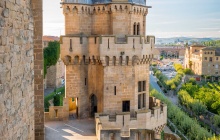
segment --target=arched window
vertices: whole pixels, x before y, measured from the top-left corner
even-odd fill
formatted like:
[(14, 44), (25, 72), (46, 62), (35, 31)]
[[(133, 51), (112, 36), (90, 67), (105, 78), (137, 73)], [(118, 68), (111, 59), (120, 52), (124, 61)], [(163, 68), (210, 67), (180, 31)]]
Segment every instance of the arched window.
[(136, 21), (133, 26), (133, 35), (136, 35)]
[(140, 35), (140, 23), (138, 23), (137, 26), (137, 35)]

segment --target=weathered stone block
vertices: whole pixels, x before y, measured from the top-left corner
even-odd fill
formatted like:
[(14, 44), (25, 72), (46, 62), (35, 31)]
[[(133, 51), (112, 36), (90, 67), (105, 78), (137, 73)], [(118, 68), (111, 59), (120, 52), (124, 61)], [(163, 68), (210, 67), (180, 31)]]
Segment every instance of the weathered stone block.
[(7, 8), (2, 11), (2, 16), (6, 18), (10, 17), (9, 16), (9, 8), (8, 10)]

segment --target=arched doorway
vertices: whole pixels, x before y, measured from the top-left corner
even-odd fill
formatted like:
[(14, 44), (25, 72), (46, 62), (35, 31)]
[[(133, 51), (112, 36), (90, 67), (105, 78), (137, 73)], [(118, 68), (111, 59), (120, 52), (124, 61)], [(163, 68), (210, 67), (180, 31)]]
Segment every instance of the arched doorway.
[(93, 93), (90, 98), (90, 105), (91, 109), (90, 107), (91, 112), (90, 113), (91, 117), (95, 117), (94, 116), (97, 111), (97, 98)]

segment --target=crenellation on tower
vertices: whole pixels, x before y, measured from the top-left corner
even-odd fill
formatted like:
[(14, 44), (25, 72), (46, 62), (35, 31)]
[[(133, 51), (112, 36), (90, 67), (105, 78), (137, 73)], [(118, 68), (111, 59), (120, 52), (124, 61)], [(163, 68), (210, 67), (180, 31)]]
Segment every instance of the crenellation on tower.
[[(155, 39), (153, 36), (146, 36), (148, 37), (140, 36), (127, 36), (124, 38), (116, 38), (118, 37), (112, 35), (108, 36), (107, 35), (101, 36), (84, 36), (84, 37), (74, 35), (76, 36), (65, 36), (61, 37), (62, 43), (61, 41), (62, 47), (61, 57), (64, 61), (66, 58), (64, 57), (68, 56), (72, 59), (74, 60), (75, 56), (77, 56), (82, 60), (84, 55), (86, 60), (87, 59), (94, 57), (97, 59), (101, 59), (100, 58), (104, 61), (106, 56), (110, 57), (110, 61), (113, 57), (116, 57), (116, 61), (118, 61), (121, 56), (125, 62), (127, 56), (130, 62), (134, 56), (138, 56), (141, 60), (140, 62), (145, 61), (146, 58), (150, 59), (151, 58), (152, 60), (153, 43), (154, 45)], [(70, 47), (72, 47), (72, 52), (70, 51)]]

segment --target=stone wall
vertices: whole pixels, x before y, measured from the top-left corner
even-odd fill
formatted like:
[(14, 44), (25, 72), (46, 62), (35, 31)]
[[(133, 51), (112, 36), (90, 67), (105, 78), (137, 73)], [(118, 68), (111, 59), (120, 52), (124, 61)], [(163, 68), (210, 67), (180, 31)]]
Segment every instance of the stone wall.
[(34, 128), (35, 118), (35, 107), (34, 103), (35, 99), (34, 90), (34, 46), (34, 22), (32, 9), (31, 4), (31, 0), (22, 1), (18, 0), (1, 0), (0, 3), (0, 81), (2, 81), (2, 87), (0, 90), (0, 139), (34, 139), (35, 127)]
[(0, 3), (0, 70), (0, 81), (2, 81), (2, 87), (0, 91), (0, 139), (44, 139), (44, 122), (43, 87), (43, 79), (42, 70), (43, 66), (42, 55), (42, 0), (27, 0), (23, 1), (17, 0), (1, 0)]
[(62, 86), (61, 79), (64, 78), (65, 71), (64, 69), (64, 65), (63, 61), (59, 60), (58, 61), (56, 64), (56, 65), (51, 66), (47, 69), (47, 73), (45, 77), (46, 84), (44, 88), (57, 88), (61, 86)]

